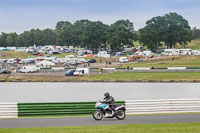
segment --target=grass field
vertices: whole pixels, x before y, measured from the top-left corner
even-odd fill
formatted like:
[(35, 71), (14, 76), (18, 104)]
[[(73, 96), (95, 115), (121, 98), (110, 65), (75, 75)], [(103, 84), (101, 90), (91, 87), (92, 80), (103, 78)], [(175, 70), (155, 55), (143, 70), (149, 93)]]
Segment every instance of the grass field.
[(152, 60), (147, 61), (140, 63), (137, 62), (128, 64), (123, 64), (122, 67), (126, 68), (128, 66), (132, 68), (133, 67), (150, 67), (155, 66), (153, 67), (158, 68), (175, 67), (200, 67), (200, 56), (175, 56), (175, 61), (172, 61), (172, 57), (168, 56), (164, 56), (166, 57), (158, 57)]
[(75, 127), (71, 127), (45, 128), (29, 128), (11, 129), (0, 129), (0, 132), (3, 133), (199, 133), (200, 131), (200, 123), (184, 123), (182, 124), (145, 124), (127, 125), (123, 125), (105, 126), (89, 126)]
[(80, 80), (87, 81), (119, 81), (117, 82), (124, 81), (143, 81), (160, 82), (184, 82), (186, 81), (191, 82), (200, 81), (200, 73), (192, 72), (186, 72), (188, 73), (182, 72), (168, 72), (164, 73), (148, 72), (113, 72), (115, 73), (108, 74), (96, 75), (92, 75), (88, 77), (81, 77)]
[(36, 57), (32, 55), (25, 52), (11, 51), (0, 51), (0, 55), (4, 55), (0, 57), (0, 58), (5, 59), (20, 58), (24, 59), (30, 57)]
[[(193, 50), (199, 50), (200, 48), (200, 38), (196, 38), (198, 39), (193, 40), (190, 42), (184, 47), (179, 44), (176, 44), (176, 48), (191, 48)], [(141, 42), (140, 44), (139, 41), (135, 41), (134, 44), (134, 45), (137, 49), (138, 46), (142, 46)], [(147, 50), (147, 47), (143, 47), (146, 48)], [(164, 49), (164, 44), (163, 47)]]
[(189, 43), (188, 42), (187, 48), (190, 48), (194, 50), (199, 50), (200, 48), (200, 38), (193, 40)]
[(96, 74), (88, 76), (72, 76), (68, 77), (64, 76), (64, 74), (58, 77), (50, 75), (49, 76), (45, 76), (39, 75), (41, 76), (34, 75), (36, 76), (26, 75), (0, 75), (0, 82), (47, 82), (77, 82), (83, 81), (94, 82), (200, 82), (200, 73), (196, 72), (160, 72), (162, 73), (156, 72), (112, 72), (114, 73), (104, 74)]
[[(0, 55), (5, 55), (5, 57), (3, 56), (4, 57), (0, 57), (0, 58), (4, 59), (15, 58), (22, 58), (23, 59), (31, 57), (38, 57), (34, 55), (32, 55), (29, 53), (24, 52), (12, 51), (0, 51)], [(74, 55), (77, 53), (62, 53), (60, 54), (53, 54), (50, 56), (57, 56), (59, 58), (65, 58), (66, 55)]]

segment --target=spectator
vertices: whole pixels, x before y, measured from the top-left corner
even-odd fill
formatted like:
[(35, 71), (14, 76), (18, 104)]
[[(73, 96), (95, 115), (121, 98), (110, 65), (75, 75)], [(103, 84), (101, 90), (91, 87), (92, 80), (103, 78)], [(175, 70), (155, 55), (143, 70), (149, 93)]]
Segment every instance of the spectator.
[(172, 57), (172, 61), (175, 61), (175, 57)]
[(108, 63), (108, 58), (106, 61), (106, 66)]
[(131, 69), (129, 68), (131, 67), (127, 66), (127, 70)]

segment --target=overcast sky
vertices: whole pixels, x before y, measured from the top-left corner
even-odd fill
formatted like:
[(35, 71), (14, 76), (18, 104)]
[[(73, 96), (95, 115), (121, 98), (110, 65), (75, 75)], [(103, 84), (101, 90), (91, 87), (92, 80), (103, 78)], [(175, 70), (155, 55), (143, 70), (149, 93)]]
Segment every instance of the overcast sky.
[(162, 16), (170, 12), (175, 12), (183, 16), (187, 20), (188, 20), (191, 27), (195, 27), (200, 28), (200, 0), (0, 0), (0, 32), (4, 32), (8, 33), (13, 32), (21, 33), (27, 30), (39, 28), (41, 29), (50, 28), (54, 29), (57, 22), (60, 21), (69, 21), (73, 23), (77, 20), (84, 19), (88, 19), (94, 21), (99, 20), (106, 24), (111, 24), (121, 19), (128, 19), (135, 24), (134, 25), (135, 30), (145, 27), (145, 22), (153, 17), (158, 16)]

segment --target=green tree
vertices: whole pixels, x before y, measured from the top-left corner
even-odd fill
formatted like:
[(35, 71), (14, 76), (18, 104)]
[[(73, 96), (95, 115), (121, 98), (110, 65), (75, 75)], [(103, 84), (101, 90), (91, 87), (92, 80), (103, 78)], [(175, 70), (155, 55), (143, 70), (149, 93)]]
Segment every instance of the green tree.
[(109, 25), (106, 25), (99, 21), (93, 21), (95, 22), (90, 22), (86, 25), (83, 33), (83, 37), (84, 47), (86, 47), (95, 51), (97, 51), (97, 48), (101, 47), (101, 45), (106, 44), (106, 33), (108, 26)]
[(200, 29), (197, 29), (195, 26), (192, 30), (192, 39), (195, 39), (200, 38)]
[(124, 45), (128, 45), (133, 46), (133, 40), (136, 40), (137, 36), (134, 30), (133, 23), (128, 20), (120, 20), (116, 22), (109, 27), (107, 34), (107, 41), (110, 45), (110, 47), (112, 51), (116, 51), (121, 50)]
[(159, 16), (158, 17), (154, 17), (150, 20), (149, 20), (146, 22), (147, 26), (146, 26), (142, 29), (139, 30), (139, 41), (145, 45), (149, 49), (153, 51), (153, 52), (157, 52), (158, 49), (161, 45), (161, 41), (163, 41), (164, 40), (166, 36), (167, 28), (165, 27), (166, 23), (165, 19), (163, 17)]
[(30, 31), (26, 31), (21, 34), (16, 38), (16, 42), (17, 46), (23, 46), (27, 47), (29, 46), (33, 46), (34, 44), (38, 46), (51, 45), (55, 45), (56, 43), (56, 32), (54, 30), (50, 29), (46, 29), (42, 30), (38, 29), (31, 29)]
[(42, 37), (41, 30), (39, 29), (32, 29), (29, 31), (25, 31), (21, 34), (19, 36), (17, 39), (17, 42), (18, 46), (25, 46), (23, 47), (33, 46), (34, 44), (38, 45), (42, 45)]
[[(106, 41), (106, 34), (105, 32), (108, 26), (99, 21), (91, 21), (85, 19), (77, 21), (73, 24), (69, 23), (65, 24), (64, 21), (59, 22), (56, 27), (57, 35), (57, 44), (62, 45), (68, 45), (66, 46), (72, 45), (78, 47), (83, 47), (95, 50), (102, 44), (104, 44)], [(61, 27), (63, 28), (60, 28)]]
[(88, 37), (87, 37), (88, 35), (86, 34), (86, 30), (88, 27), (92, 22), (86, 19), (81, 20), (77, 21), (74, 23), (73, 29), (73, 33), (72, 33), (74, 38), (73, 41), (74, 45), (80, 47), (87, 47), (87, 41)]
[(72, 26), (71, 22), (67, 21), (60, 21), (58, 22), (57, 22), (56, 26), (56, 30), (61, 31), (68, 28)]
[(6, 39), (7, 39), (8, 34), (2, 32), (2, 34), (0, 36), (0, 47), (6, 47), (7, 45)]
[(6, 37), (6, 42), (8, 46), (16, 46), (16, 39), (18, 35), (15, 33), (17, 32), (8, 34), (7, 39)]
[(68, 46), (73, 45), (73, 38), (74, 36), (72, 35), (73, 31), (72, 33), (73, 29), (73, 25), (69, 22), (66, 21), (66, 23), (62, 23), (65, 21), (61, 21), (60, 23), (57, 23), (56, 30), (56, 34), (57, 32), (56, 37), (56, 44), (59, 45), (64, 45)]
[(167, 47), (172, 48), (178, 43), (184, 46), (190, 41), (191, 41), (191, 29), (189, 25), (187, 20), (186, 20), (181, 16), (176, 13), (170, 13), (163, 16), (153, 17), (152, 19), (147, 21), (145, 27), (139, 30), (140, 32), (139, 40), (151, 50), (156, 52), (159, 47), (161, 44), (161, 42), (164, 42)]
[(168, 28), (166, 33), (166, 37), (165, 37), (164, 41), (168, 47), (173, 48), (171, 47), (175, 47), (176, 43), (178, 43), (184, 46), (189, 42), (191, 41), (192, 37), (192, 33), (191, 28), (188, 23), (188, 21), (184, 19), (181, 15), (179, 15), (176, 13), (168, 13), (170, 14), (166, 14), (164, 17), (166, 21), (166, 28)]
[(56, 45), (56, 32), (54, 30), (50, 29), (45, 29), (41, 31), (41, 36), (42, 36), (41, 40), (43, 40), (41, 42), (43, 46), (46, 45)]

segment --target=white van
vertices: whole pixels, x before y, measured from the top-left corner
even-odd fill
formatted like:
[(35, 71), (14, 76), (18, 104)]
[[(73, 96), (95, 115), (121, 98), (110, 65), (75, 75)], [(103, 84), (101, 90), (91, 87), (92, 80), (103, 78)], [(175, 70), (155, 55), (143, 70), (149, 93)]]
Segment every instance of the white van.
[(119, 60), (120, 63), (128, 63), (129, 61), (127, 57), (120, 57)]
[(90, 74), (89, 69), (90, 68), (76, 68), (76, 69), (73, 75), (76, 76), (89, 75)]
[(19, 72), (24, 73), (37, 72), (38, 70), (36, 66), (22, 66), (22, 67), (19, 71)]

